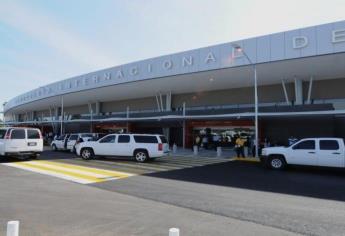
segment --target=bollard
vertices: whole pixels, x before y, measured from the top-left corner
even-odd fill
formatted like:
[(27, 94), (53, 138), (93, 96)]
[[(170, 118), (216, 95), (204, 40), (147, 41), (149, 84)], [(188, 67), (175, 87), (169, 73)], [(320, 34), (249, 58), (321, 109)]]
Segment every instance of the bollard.
[(169, 236), (179, 236), (179, 229), (177, 228), (171, 228), (169, 231)]
[(199, 146), (195, 145), (193, 147), (193, 153), (194, 155), (198, 155), (198, 147)]
[(217, 149), (217, 157), (221, 157), (222, 155), (222, 148), (218, 146)]
[(176, 153), (177, 151), (177, 146), (174, 142), (173, 147), (173, 153)]
[(6, 236), (19, 236), (19, 221), (9, 221), (7, 224), (7, 232)]

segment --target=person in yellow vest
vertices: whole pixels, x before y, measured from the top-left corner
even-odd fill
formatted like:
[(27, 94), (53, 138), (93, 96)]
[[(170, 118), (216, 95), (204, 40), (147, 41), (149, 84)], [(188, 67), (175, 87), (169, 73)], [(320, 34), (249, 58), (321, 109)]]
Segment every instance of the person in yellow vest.
[(237, 157), (241, 157), (240, 156), (244, 158), (245, 157), (244, 152), (244, 148), (245, 140), (243, 139), (239, 136), (238, 136), (235, 142), (235, 150), (236, 148)]

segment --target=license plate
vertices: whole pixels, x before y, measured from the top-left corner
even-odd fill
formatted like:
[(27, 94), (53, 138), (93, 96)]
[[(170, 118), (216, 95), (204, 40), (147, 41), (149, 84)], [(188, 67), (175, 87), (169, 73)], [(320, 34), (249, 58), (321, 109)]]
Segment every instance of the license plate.
[(35, 142), (30, 142), (29, 141), (28, 146), (37, 146), (37, 143)]

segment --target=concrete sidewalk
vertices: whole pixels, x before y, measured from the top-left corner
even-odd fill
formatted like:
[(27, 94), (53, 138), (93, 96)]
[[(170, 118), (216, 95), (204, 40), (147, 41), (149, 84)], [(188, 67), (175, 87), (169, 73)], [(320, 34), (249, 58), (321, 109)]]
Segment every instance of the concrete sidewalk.
[(207, 236), (212, 235), (293, 235), (295, 234), (286, 231), (262, 225), (189, 209), (130, 196), (83, 185), (73, 183), (52, 177), (37, 174), (0, 165), (0, 188), (2, 192), (0, 196), (0, 235), (5, 235), (5, 228), (7, 220), (20, 220), (20, 236), (43, 236), (57, 235), (72, 236), (81, 235), (85, 236), (102, 235), (160, 236), (167, 235), (169, 227), (177, 227), (181, 229), (181, 236), (203, 235)]
[(178, 147), (176, 153), (173, 153), (173, 150), (171, 149), (170, 155), (175, 156), (195, 157), (210, 157), (227, 158), (232, 158), (236, 156), (236, 152), (232, 149), (228, 148), (222, 148), (222, 155), (219, 157), (217, 155), (217, 151), (214, 149), (207, 149), (200, 148), (198, 152), (198, 155), (194, 155), (194, 153), (192, 149), (190, 147), (189, 149), (185, 148), (185, 149)]

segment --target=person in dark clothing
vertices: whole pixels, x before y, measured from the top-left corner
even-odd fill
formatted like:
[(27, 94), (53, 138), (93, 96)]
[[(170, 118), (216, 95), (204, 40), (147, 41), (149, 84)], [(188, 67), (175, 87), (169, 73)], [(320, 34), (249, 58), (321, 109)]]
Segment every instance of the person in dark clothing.
[(67, 149), (68, 136), (66, 134), (64, 141), (64, 149)]

